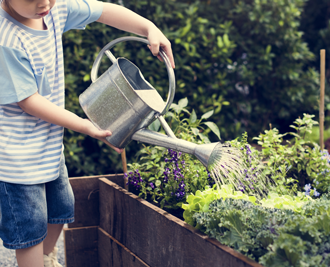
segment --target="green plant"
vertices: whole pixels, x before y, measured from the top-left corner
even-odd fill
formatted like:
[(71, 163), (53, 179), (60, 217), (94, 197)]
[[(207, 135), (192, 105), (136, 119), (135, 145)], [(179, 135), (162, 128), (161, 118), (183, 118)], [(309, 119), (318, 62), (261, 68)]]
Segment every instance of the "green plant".
[(193, 216), (196, 213), (201, 212), (205, 212), (209, 211), (209, 207), (210, 203), (216, 200), (221, 198), (225, 200), (226, 198), (237, 199), (243, 199), (251, 202), (252, 203), (256, 204), (256, 198), (253, 196), (249, 196), (245, 194), (240, 191), (235, 191), (233, 185), (222, 185), (221, 188), (217, 188), (214, 184), (213, 188), (209, 187), (202, 191), (198, 190), (194, 194), (192, 193), (187, 196), (186, 203), (181, 204), (184, 210), (183, 217), (186, 222), (191, 225), (199, 229), (200, 227), (196, 222)]
[(266, 266), (272, 267), (289, 266), (316, 266), (325, 267), (330, 265), (330, 241), (329, 237), (330, 231), (330, 218), (328, 214), (323, 214), (321, 215), (317, 215), (310, 218), (304, 216), (298, 215), (290, 217), (283, 227), (278, 229), (278, 236), (268, 248), (269, 252), (262, 257), (261, 256), (260, 262)]
[(257, 260), (262, 256), (267, 253), (267, 247), (272, 244), (277, 237), (277, 232), (279, 228), (285, 224), (289, 217), (293, 215), (292, 210), (283, 210), (266, 208), (256, 205), (255, 205), (248, 201), (240, 199), (233, 199), (229, 198), (225, 199), (221, 198), (212, 202), (209, 207), (209, 211), (195, 213), (193, 216), (202, 231), (221, 242), (222, 244), (227, 245), (237, 250), (253, 259)]
[[(139, 196), (143, 197), (158, 204), (163, 208), (174, 209), (181, 208), (182, 204), (186, 199), (187, 195), (203, 189), (208, 186), (214, 184), (206, 168), (193, 156), (179, 152), (173, 150), (155, 146), (145, 146), (137, 154), (137, 162), (128, 164), (130, 171), (125, 175), (129, 184), (133, 185), (138, 191)], [(209, 121), (205, 121), (212, 115), (212, 112), (208, 112), (198, 119), (194, 111), (190, 112), (186, 109), (188, 103), (187, 99), (182, 99), (176, 104), (172, 104), (171, 109), (165, 116), (168, 120), (177, 137), (195, 143), (205, 143), (209, 142), (207, 135), (208, 131), (212, 131), (220, 137), (220, 133), (215, 124)], [(152, 130), (158, 131), (162, 129), (158, 119), (148, 127)]]
[[(188, 98), (183, 98), (178, 101), (178, 104), (172, 103), (170, 111), (166, 113), (165, 117), (170, 120), (169, 124), (172, 129), (174, 129), (174, 133), (178, 136), (178, 138), (197, 143), (210, 143), (208, 136), (209, 133), (212, 132), (216, 135), (218, 139), (221, 139), (219, 129), (217, 125), (212, 121), (204, 121), (211, 117), (214, 113), (214, 110), (209, 110), (198, 119), (195, 111), (193, 108), (192, 112), (188, 111)], [(156, 131), (160, 130), (161, 126), (159, 120), (155, 120), (149, 127), (149, 129)]]
[(325, 209), (329, 203), (325, 201), (321, 202), (316, 202), (310, 197), (301, 192), (298, 192), (298, 196), (280, 195), (274, 192), (269, 192), (267, 197), (260, 200), (253, 196), (250, 196), (240, 191), (235, 191), (233, 185), (224, 185), (219, 189), (214, 186), (211, 188), (207, 188), (202, 191), (198, 190), (195, 194), (191, 193), (186, 199), (186, 203), (182, 204), (182, 208), (184, 209), (183, 217), (186, 222), (191, 225), (200, 228), (200, 224), (199, 226), (194, 218), (194, 214), (202, 212), (206, 212), (210, 211), (210, 203), (218, 199), (222, 199), (224, 200), (228, 198), (233, 199), (240, 199), (248, 201), (255, 205), (259, 205), (266, 208), (291, 210), (298, 214), (311, 214), (314, 206), (315, 209), (314, 214), (316, 211), (320, 212), (323, 210), (329, 212), (329, 211)]
[(292, 210), (296, 213), (300, 213), (301, 214), (305, 213), (305, 210), (306, 204), (311, 204), (315, 201), (309, 196), (306, 196), (305, 194), (301, 192), (297, 192), (297, 196), (284, 195), (280, 195), (274, 192), (270, 192), (267, 197), (267, 198), (261, 200), (260, 202), (263, 207)]
[[(329, 200), (325, 197), (315, 200), (303, 196), (292, 201), (288, 195), (281, 199), (289, 199), (290, 205), (282, 206), (281, 209), (274, 208), (278, 203), (278, 196), (274, 195), (269, 197), (272, 199), (273, 207), (255, 205), (257, 204), (242, 199), (222, 198), (212, 201), (207, 209), (203, 208), (193, 214), (192, 218), (199, 228), (211, 237), (215, 238), (223, 244), (227, 245), (256, 260), (265, 266), (275, 267), (286, 266), (329, 266), (330, 258), (330, 241), (329, 237), (330, 229)], [(292, 203), (296, 201), (299, 207), (297, 211), (293, 206), (298, 206)]]
[[(266, 174), (271, 176), (272, 178), (278, 186), (278, 191), (284, 193), (295, 192), (297, 187), (302, 192), (306, 184), (314, 184), (315, 187), (323, 193), (328, 190), (328, 180), (330, 179), (330, 175), (328, 171), (329, 167), (327, 160), (323, 157), (323, 153), (320, 149), (319, 145), (306, 139), (306, 135), (312, 131), (312, 127), (318, 123), (313, 120), (314, 115), (303, 114), (305, 116), (301, 119), (299, 118), (295, 120), (294, 125), (289, 126), (296, 131), (283, 134), (280, 134), (276, 128), (264, 131), (266, 132), (254, 138), (262, 148), (261, 155), (267, 162), (268, 167), (266, 170)], [(293, 138), (289, 140), (283, 141), (283, 137), (287, 135), (293, 136)]]

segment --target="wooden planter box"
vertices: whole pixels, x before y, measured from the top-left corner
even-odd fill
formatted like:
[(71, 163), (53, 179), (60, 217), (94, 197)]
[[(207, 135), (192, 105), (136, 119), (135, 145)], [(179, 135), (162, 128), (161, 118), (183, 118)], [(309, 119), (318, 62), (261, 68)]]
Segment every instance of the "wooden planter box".
[(76, 200), (75, 222), (64, 229), (66, 267), (102, 267), (106, 266), (123, 267), (161, 267), (165, 266), (174, 267), (204, 267), (263, 267), (261, 265), (234, 250), (207, 236), (176, 217), (131, 193), (124, 189), (124, 182), (123, 175), (105, 175), (88, 177), (70, 178)]

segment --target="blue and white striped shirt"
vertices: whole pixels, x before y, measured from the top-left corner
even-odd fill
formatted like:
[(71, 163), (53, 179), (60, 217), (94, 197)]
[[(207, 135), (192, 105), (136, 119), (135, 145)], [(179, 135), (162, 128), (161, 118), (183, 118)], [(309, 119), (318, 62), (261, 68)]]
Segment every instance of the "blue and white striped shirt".
[(92, 0), (58, 0), (50, 12), (44, 19), (47, 29), (43, 31), (30, 28), (18, 22), (0, 8), (0, 181), (23, 184), (34, 184), (47, 182), (56, 179), (59, 174), (59, 163), (62, 152), (63, 134), (63, 128), (59, 126), (44, 121), (26, 113), (16, 103), (37, 92), (58, 106), (64, 108), (64, 74), (62, 40), (62, 33), (71, 29), (83, 29), (85, 25), (97, 20), (102, 13), (103, 3)]

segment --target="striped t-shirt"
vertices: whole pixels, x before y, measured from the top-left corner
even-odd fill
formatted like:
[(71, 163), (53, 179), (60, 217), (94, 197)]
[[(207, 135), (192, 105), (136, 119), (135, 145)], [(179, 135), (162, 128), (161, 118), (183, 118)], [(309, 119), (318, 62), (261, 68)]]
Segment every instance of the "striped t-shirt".
[(62, 152), (63, 134), (63, 128), (39, 119), (24, 112), (16, 103), (37, 92), (58, 106), (64, 108), (64, 74), (62, 40), (62, 33), (71, 29), (83, 29), (85, 25), (97, 20), (102, 13), (103, 3), (92, 0), (58, 0), (44, 20), (48, 30), (38, 30), (32, 29), (18, 22), (0, 8), (0, 181), (23, 184), (34, 184), (47, 182), (56, 179), (59, 174), (59, 164)]

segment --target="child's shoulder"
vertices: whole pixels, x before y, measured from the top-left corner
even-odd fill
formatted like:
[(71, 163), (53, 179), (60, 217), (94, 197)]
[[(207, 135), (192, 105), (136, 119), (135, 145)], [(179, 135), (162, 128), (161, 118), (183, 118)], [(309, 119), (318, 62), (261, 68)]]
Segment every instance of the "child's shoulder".
[(0, 31), (0, 45), (3, 46), (9, 46), (13, 48), (17, 48), (21, 47), (20, 43), (21, 43), (20, 39), (21, 40), (20, 36), (22, 33), (21, 34), (19, 27), (9, 20), (5, 18), (0, 16), (0, 26), (1, 24)]

